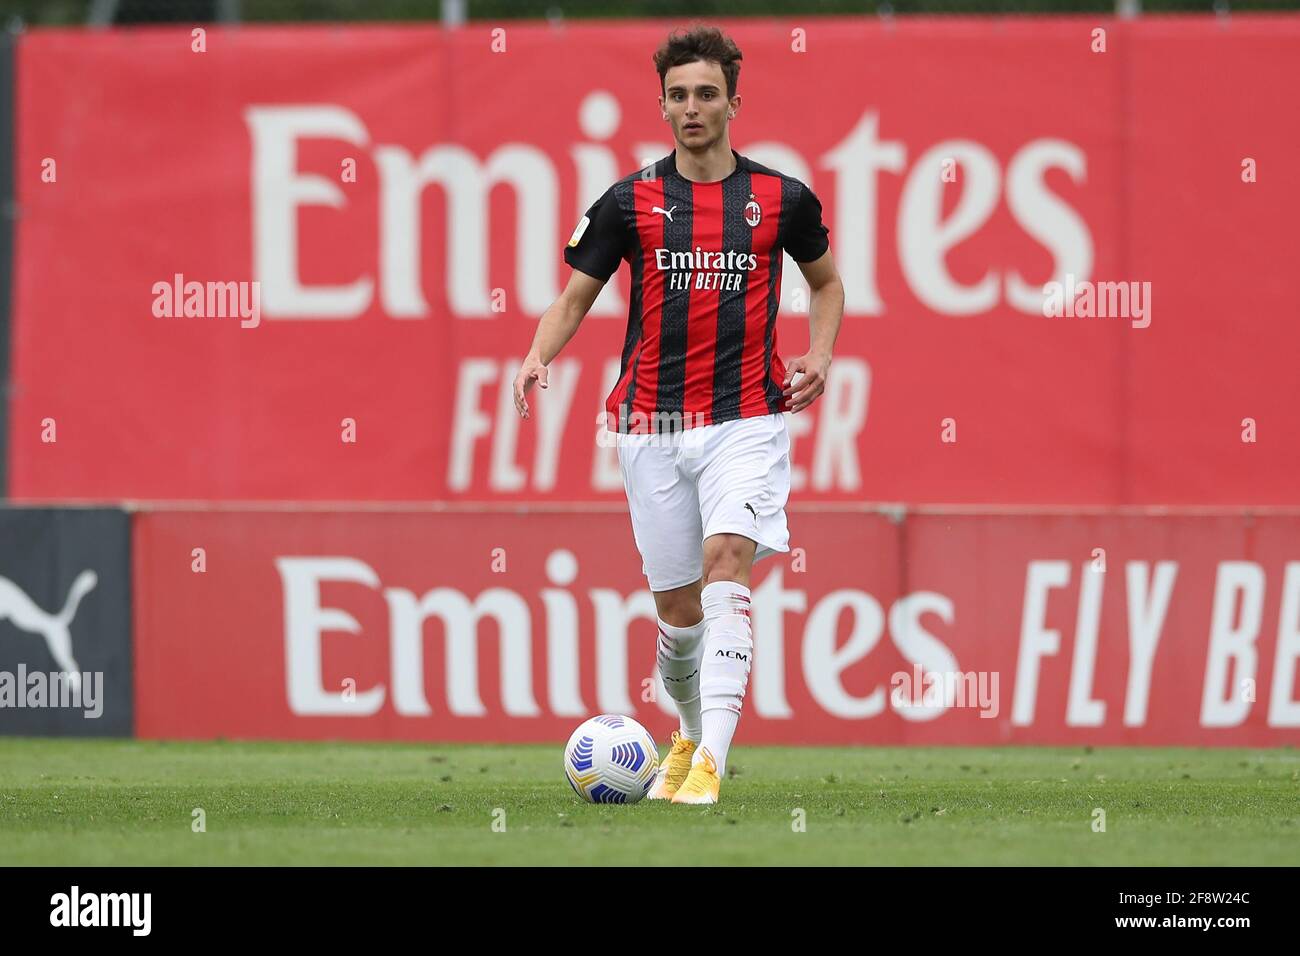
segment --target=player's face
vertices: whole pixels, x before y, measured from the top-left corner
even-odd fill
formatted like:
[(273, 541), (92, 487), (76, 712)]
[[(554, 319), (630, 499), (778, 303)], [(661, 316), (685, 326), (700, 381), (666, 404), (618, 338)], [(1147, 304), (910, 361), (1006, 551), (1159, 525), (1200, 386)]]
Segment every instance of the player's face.
[(672, 127), (675, 140), (687, 149), (708, 150), (725, 135), (730, 113), (739, 108), (740, 99), (739, 95), (728, 101), (726, 94), (726, 82), (721, 66), (715, 62), (697, 61), (692, 63), (670, 68), (665, 75), (665, 94), (660, 99), (661, 106)]

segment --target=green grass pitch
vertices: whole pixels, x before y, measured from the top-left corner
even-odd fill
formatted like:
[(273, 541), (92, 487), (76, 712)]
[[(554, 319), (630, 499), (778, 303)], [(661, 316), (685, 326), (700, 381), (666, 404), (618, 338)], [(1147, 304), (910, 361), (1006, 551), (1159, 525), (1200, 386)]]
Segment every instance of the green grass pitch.
[[(1300, 865), (1300, 753), (1295, 749), (736, 747), (717, 807), (685, 807), (646, 802), (630, 807), (581, 804), (561, 775), (561, 745), (330, 744), (0, 739), (0, 865), (455, 864), (549, 864), (710, 865), (765, 864)], [(1094, 831), (1095, 809), (1105, 811), (1105, 832)], [(205, 832), (194, 832), (195, 810), (202, 810)]]

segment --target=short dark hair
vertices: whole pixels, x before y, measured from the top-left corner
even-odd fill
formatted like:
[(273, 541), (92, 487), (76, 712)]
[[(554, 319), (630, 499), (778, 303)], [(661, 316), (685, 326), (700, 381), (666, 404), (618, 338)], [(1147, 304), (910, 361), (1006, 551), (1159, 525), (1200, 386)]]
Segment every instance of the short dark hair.
[(735, 96), (742, 55), (736, 44), (718, 28), (696, 23), (684, 32), (673, 31), (654, 56), (654, 62), (661, 79), (661, 92), (666, 93), (666, 73), (670, 68), (698, 61), (716, 62), (722, 69), (726, 82), (728, 99)]

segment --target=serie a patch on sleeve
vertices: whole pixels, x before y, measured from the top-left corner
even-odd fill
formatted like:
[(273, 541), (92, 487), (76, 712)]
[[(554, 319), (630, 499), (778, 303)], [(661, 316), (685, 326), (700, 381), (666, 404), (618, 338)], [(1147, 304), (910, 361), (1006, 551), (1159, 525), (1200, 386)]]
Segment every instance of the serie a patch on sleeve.
[(568, 247), (576, 247), (589, 224), (589, 217), (583, 216), (577, 225), (568, 243)]

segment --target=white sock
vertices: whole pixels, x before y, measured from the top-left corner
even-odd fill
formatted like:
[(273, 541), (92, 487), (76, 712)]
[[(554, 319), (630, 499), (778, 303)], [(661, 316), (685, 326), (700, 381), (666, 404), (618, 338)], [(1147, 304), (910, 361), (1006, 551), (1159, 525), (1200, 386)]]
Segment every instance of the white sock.
[(700, 750), (707, 750), (714, 760), (720, 777), (724, 776), (729, 748), (739, 721), (739, 713), (723, 709), (715, 709), (703, 713), (703, 742), (692, 759), (692, 765), (701, 757)]
[(657, 639), (657, 666), (664, 687), (675, 702), (679, 716), (681, 736), (698, 744), (702, 736), (700, 686), (700, 665), (707, 621), (703, 619), (691, 627), (677, 627), (666, 624), (662, 619), (658, 619), (659, 635)]
[(753, 653), (750, 613), (751, 592), (748, 587), (732, 581), (717, 581), (705, 586), (702, 592), (702, 603), (707, 627), (704, 639), (704, 653), (700, 669), (700, 683), (703, 732), (700, 745), (693, 758), (693, 764), (703, 759), (702, 751), (707, 749), (715, 762), (719, 775), (725, 774), (727, 756), (738, 722), (747, 685)]

